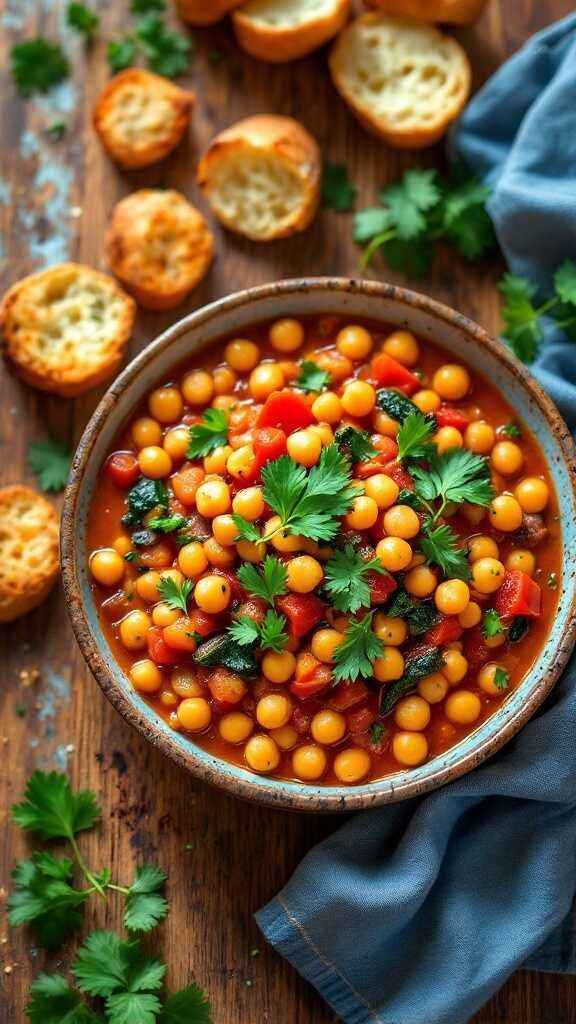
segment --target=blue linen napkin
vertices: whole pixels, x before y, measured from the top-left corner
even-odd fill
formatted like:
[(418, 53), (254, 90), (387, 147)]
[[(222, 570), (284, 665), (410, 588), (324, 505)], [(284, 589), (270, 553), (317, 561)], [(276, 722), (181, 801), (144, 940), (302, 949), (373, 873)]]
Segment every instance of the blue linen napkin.
[[(345, 1024), (464, 1024), (520, 965), (555, 971), (576, 971), (576, 933), (569, 916), (576, 885), (576, 662), (574, 658), (546, 704), (513, 741), (481, 768), (422, 799), (359, 814), (309, 853), (282, 892), (255, 916), (266, 938), (322, 994)], [(490, 212), (511, 270), (531, 277), (548, 294), (553, 271), (568, 257), (576, 258), (576, 14), (539, 33), (494, 76), (470, 104), (453, 134), (453, 148), (492, 185)], [(576, 348), (550, 324), (534, 372), (554, 399), (572, 428), (576, 430)]]

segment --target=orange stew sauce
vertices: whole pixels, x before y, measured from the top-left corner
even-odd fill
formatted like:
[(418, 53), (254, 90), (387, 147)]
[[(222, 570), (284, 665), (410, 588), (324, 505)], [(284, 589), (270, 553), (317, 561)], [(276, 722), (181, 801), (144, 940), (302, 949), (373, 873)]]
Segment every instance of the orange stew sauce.
[[(91, 510), (88, 533), (94, 593), (105, 634), (119, 664), (159, 715), (211, 754), (256, 771), (315, 784), (360, 784), (425, 762), (454, 746), (492, 715), (530, 670), (546, 638), (556, 605), (560, 550), (557, 502), (541, 450), (499, 391), (481, 377), (468, 371), (430, 342), (379, 324), (352, 324), (334, 316), (257, 326), (243, 335), (206, 348), (174, 372), (134, 414), (112, 449), (134, 454), (120, 469), (130, 469), (120, 487), (106, 464)], [(374, 405), (371, 395), (385, 388), (408, 394), (424, 414), (438, 414), (434, 439), (443, 453), (455, 444), (486, 456), (495, 493), (514, 496), (495, 518), (490, 509), (469, 505), (447, 510), (449, 524), (461, 538), (471, 561), (487, 560), (477, 578), (446, 587), (441, 601), (437, 586), (448, 578), (433, 566), (422, 566), (418, 536), (410, 536), (410, 514), (401, 511), (398, 528), (387, 532), (405, 537), (380, 559), (398, 586), (413, 579), (411, 600), (437, 603), (440, 621), (452, 624), (440, 645), (446, 665), (422, 680), (385, 715), (379, 718), (379, 693), (398, 682), (411, 655), (438, 645), (433, 630), (413, 638), (396, 618), (390, 635), (383, 608), (396, 595), (371, 595), (380, 602), (346, 617), (335, 611), (309, 563), (300, 581), (325, 603), (324, 613), (306, 636), (290, 640), (287, 654), (268, 659), (275, 682), (261, 672), (251, 679), (194, 664), (199, 633), (224, 631), (238, 612), (262, 618), (266, 605), (238, 599), (233, 577), (244, 560), (225, 528), (232, 508), (198, 519), (194, 490), (211, 473), (229, 486), (230, 498), (248, 486), (262, 488), (260, 475), (246, 483), (241, 474), (242, 457), (236, 457), (236, 476), (228, 472), (230, 454), (254, 447), (255, 422), (275, 392), (296, 394), (305, 404), (311, 424), (302, 428), (306, 436), (287, 446), (309, 469), (319, 458), (316, 435), (325, 447), (339, 427), (348, 424), (368, 432), (381, 457), (374, 476), (354, 465), (353, 482), (363, 486), (384, 476), (396, 481), (392, 497), (370, 485), (378, 505), (378, 521), (364, 530), (360, 524), (373, 518), (369, 501), (360, 507), (355, 530), (345, 520), (332, 544), (295, 543), (289, 552), (268, 544), (267, 552), (286, 564), (305, 553), (321, 572), (335, 546), (343, 546), (341, 533), (354, 534), (366, 557), (380, 557), (386, 512), (397, 505), (398, 488), (414, 486), (394, 457), (398, 423)], [(164, 481), (170, 493), (169, 509), (152, 511), (152, 516), (181, 515), (189, 521), (181, 534), (210, 536), (219, 523), (226, 543), (196, 544), (183, 575), (174, 533), (158, 534), (147, 547), (133, 544), (131, 534), (144, 530), (151, 514), (129, 529), (121, 525), (129, 490), (142, 471)], [(373, 629), (386, 643), (381, 679), (333, 683), (331, 652), (351, 619), (362, 617), (374, 611)], [(187, 433), (209, 406), (227, 410), (232, 446), (203, 459), (185, 460)], [(170, 608), (140, 582), (149, 573), (176, 569), (175, 582), (192, 579), (186, 614)], [(225, 581), (230, 604), (222, 611), (198, 613), (194, 597), (198, 580), (216, 576)], [(332, 375), (329, 391), (338, 401), (296, 388), (302, 360), (315, 360)], [(485, 611), (498, 607), (500, 584), (511, 592), (514, 617), (506, 614), (508, 598), (500, 600), (502, 633), (485, 637)], [(322, 654), (313, 665), (319, 686), (292, 688), (303, 652)], [(245, 543), (239, 550), (260, 570), (263, 551)], [(415, 560), (396, 572), (394, 564), (409, 543)], [(530, 626), (514, 643), (507, 636), (513, 622)], [(266, 508), (255, 524), (262, 529), (273, 514)], [(365, 384), (342, 400), (355, 377)], [(500, 666), (496, 687), (493, 669), (483, 669), (485, 662)], [(182, 470), (189, 489), (177, 483)], [(207, 607), (215, 599), (207, 584)], [(331, 423), (315, 432), (315, 423)]]

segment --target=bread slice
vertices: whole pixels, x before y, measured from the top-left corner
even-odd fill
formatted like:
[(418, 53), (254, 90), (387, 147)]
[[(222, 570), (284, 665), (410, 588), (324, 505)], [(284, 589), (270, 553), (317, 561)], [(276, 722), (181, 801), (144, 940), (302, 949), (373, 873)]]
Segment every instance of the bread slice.
[(110, 377), (119, 366), (132, 330), (136, 308), (134, 301), (108, 276), (83, 265), (66, 262), (24, 278), (11, 287), (0, 304), (0, 326), (4, 334), (5, 354), (19, 375), (28, 383), (39, 390), (67, 397), (81, 394)]
[(370, 5), (377, 8), (386, 14), (403, 18), (410, 18), (432, 23), (449, 23), (463, 25), (471, 23), (479, 17), (487, 3), (487, 0), (369, 0)]
[(259, 59), (274, 63), (287, 62), (301, 57), (313, 51), (338, 34), (345, 25), (350, 13), (350, 0), (248, 0), (232, 16), (233, 25), (239, 45), (249, 54)]
[(198, 170), (198, 180), (216, 217), (229, 229), (258, 242), (288, 236), (306, 229), (316, 213), (320, 199), (321, 159), (317, 143), (301, 124), (291, 118), (277, 115), (257, 115), (235, 123), (215, 138), (201, 159)]
[(49, 593), (57, 578), (59, 565), (59, 530), (57, 513), (45, 498), (29, 487), (14, 485), (0, 489), (0, 622), (8, 622), (20, 617), (41, 603)]
[(194, 25), (211, 25), (221, 20), (230, 12), (242, 4), (245, 0), (176, 0), (176, 8), (179, 15), (184, 21)]
[(106, 237), (106, 254), (111, 270), (134, 296), (139, 304), (153, 310), (169, 309), (181, 303), (189, 292), (207, 273), (213, 254), (213, 237), (203, 216), (179, 193), (173, 190), (142, 189), (127, 196), (115, 206)]
[(94, 111), (93, 124), (102, 142), (114, 161), (128, 169), (140, 168), (162, 160), (178, 145), (187, 130), (195, 98), (193, 93), (183, 90), (165, 78), (140, 68), (131, 68), (119, 73), (110, 80), (100, 95)]
[(462, 110), (470, 92), (471, 70), (464, 50), (454, 39), (430, 25), (391, 18), (379, 12), (372, 12), (359, 17), (346, 28), (335, 43), (330, 56), (330, 68), (334, 84), (363, 125), (392, 146), (403, 148), (423, 148), (437, 142)]

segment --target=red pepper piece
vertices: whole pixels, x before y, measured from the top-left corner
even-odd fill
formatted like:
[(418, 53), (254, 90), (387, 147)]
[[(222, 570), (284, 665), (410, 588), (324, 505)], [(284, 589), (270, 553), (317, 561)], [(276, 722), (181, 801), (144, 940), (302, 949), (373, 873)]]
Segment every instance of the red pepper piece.
[(409, 397), (422, 387), (421, 381), (403, 365), (385, 353), (381, 353), (372, 361), (372, 374), (380, 387), (396, 387)]
[(441, 647), (446, 645), (459, 639), (463, 632), (463, 628), (460, 624), (457, 616), (447, 616), (426, 632), (423, 640), (429, 645), (433, 647)]
[(494, 608), (502, 618), (508, 619), (517, 616), (539, 617), (541, 610), (541, 588), (534, 580), (525, 573), (519, 570), (506, 571), (504, 582), (497, 593)]
[(286, 435), (284, 431), (275, 427), (263, 427), (255, 430), (254, 435), (253, 446), (255, 457), (255, 468), (258, 475), (267, 462), (277, 459), (287, 452)]
[(465, 631), (463, 642), (464, 649), (464, 653), (468, 661), (469, 669), (474, 671), (489, 660), (491, 660), (492, 654), (491, 650), (487, 647), (482, 629), (479, 625)]
[(333, 709), (339, 711), (346, 711), (365, 700), (368, 695), (368, 690), (365, 684), (361, 680), (357, 680), (352, 682), (342, 682), (335, 688), (327, 702), (328, 706)]
[(281, 429), (285, 434), (289, 434), (296, 430), (307, 427), (316, 422), (315, 418), (303, 396), (291, 390), (285, 390), (277, 392), (273, 392), (268, 398), (258, 418), (257, 427), (273, 427)]
[(434, 415), (439, 428), (448, 426), (453, 427), (463, 432), (470, 423), (470, 419), (468, 415), (461, 410), (450, 406), (442, 406)]
[(366, 579), (370, 587), (370, 596), (371, 604), (383, 604), (388, 598), (397, 588), (397, 583), (393, 576), (387, 573), (380, 573), (375, 570), (370, 570), (366, 575)]
[(111, 479), (116, 486), (123, 489), (127, 489), (133, 486), (140, 475), (140, 470), (138, 461), (135, 455), (129, 451), (119, 451), (110, 455), (106, 463), (106, 470)]
[(356, 464), (354, 468), (355, 475), (360, 479), (364, 479), (377, 473), (383, 472), (386, 465), (396, 458), (398, 451), (397, 444), (390, 438), (383, 436), (373, 446), (379, 449), (379, 453), (368, 460), (364, 462)]
[(288, 688), (292, 694), (302, 701), (310, 698), (327, 689), (331, 682), (332, 676), (330, 667), (326, 665), (322, 665), (315, 669), (312, 675), (309, 679), (298, 679), (291, 683)]
[(150, 627), (147, 633), (147, 641), (150, 658), (156, 663), (160, 665), (173, 665), (179, 663), (183, 658), (182, 652), (169, 647), (163, 637), (161, 627)]
[(400, 490), (406, 489), (409, 490), (414, 490), (414, 481), (408, 472), (398, 463), (394, 462), (382, 468), (381, 471), (390, 477), (396, 483)]
[(319, 622), (325, 617), (325, 604), (313, 594), (289, 594), (277, 599), (276, 603), (278, 611), (286, 617), (290, 625), (292, 634), (297, 638), (302, 637)]
[(360, 733), (366, 731), (375, 722), (378, 717), (376, 711), (366, 707), (362, 707), (350, 712), (346, 717), (348, 731), (351, 733)]

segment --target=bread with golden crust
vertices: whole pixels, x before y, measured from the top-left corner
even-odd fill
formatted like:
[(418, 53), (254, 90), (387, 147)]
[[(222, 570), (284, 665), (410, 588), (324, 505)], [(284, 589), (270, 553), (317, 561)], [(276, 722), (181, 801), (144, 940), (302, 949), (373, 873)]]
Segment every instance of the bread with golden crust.
[(182, 89), (167, 79), (141, 68), (130, 68), (115, 75), (108, 83), (100, 95), (94, 111), (93, 120), (94, 126), (103, 144), (114, 161), (126, 169), (134, 169), (150, 165), (164, 159), (181, 141), (188, 127), (191, 112), (195, 99), (194, 94)]
[(280, 63), (291, 61), (310, 53), (338, 34), (345, 25), (350, 13), (350, 0), (247, 0), (232, 16), (233, 27), (240, 46), (250, 55), (267, 62)]
[(321, 159), (318, 145), (306, 129), (294, 119), (280, 115), (262, 114), (241, 120), (219, 134), (201, 158), (198, 170), (198, 180), (216, 217), (229, 229), (254, 240), (261, 241), (285, 237), (303, 231), (311, 222), (320, 203)]
[(229, 13), (241, 5), (245, 0), (176, 0), (176, 8), (179, 15), (184, 21), (194, 25), (211, 25), (221, 20)]
[(371, 6), (377, 8), (388, 15), (404, 18), (404, 17), (432, 23), (441, 23), (465, 25), (475, 21), (480, 15), (487, 4), (487, 0), (368, 0)]
[(203, 215), (175, 190), (142, 189), (125, 197), (115, 206), (107, 233), (105, 247), (109, 267), (141, 305), (152, 310), (168, 309), (180, 304), (208, 271), (213, 255), (213, 238)]
[(388, 17), (378, 11), (363, 15), (348, 25), (335, 43), (330, 56), (330, 70), (335, 86), (363, 125), (390, 145), (401, 148), (424, 148), (438, 141), (461, 112), (469, 96), (471, 80), (470, 64), (464, 51), (456, 40), (428, 24)]
[(22, 616), (42, 602), (47, 596), (57, 579), (59, 566), (59, 529), (57, 512), (44, 497), (31, 488), (21, 485), (12, 485), (0, 489), (0, 622), (9, 622)]
[(89, 267), (66, 262), (31, 275), (15, 283), (5, 295), (0, 305), (0, 325), (4, 339), (4, 353), (22, 379), (39, 390), (67, 397), (81, 394), (111, 377), (120, 363), (132, 331), (136, 307), (133, 299), (122, 290), (112, 278)]

